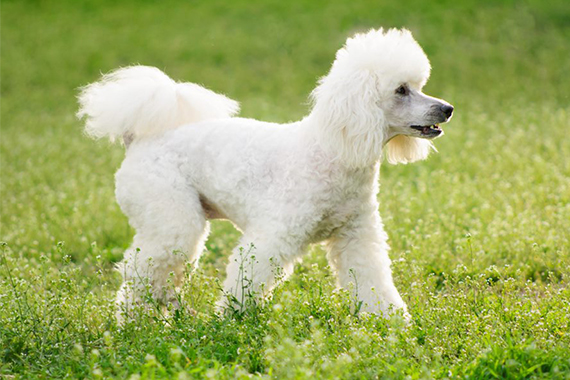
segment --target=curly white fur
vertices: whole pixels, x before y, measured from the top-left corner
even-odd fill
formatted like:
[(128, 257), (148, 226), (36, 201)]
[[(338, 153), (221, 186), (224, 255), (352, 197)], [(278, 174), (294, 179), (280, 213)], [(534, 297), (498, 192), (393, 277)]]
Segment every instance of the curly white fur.
[[(285, 125), (231, 117), (239, 110), (236, 102), (194, 84), (174, 82), (158, 69), (140, 66), (123, 68), (104, 76), (101, 81), (85, 87), (79, 96), (80, 106), (79, 117), (86, 117), (86, 132), (93, 137), (123, 138), (128, 147), (125, 160), (116, 175), (116, 198), (136, 232), (132, 246), (126, 253), (121, 270), (130, 286), (122, 285), (117, 302), (124, 306), (140, 300), (144, 279), (148, 279), (155, 297), (163, 301), (173, 301), (173, 295), (166, 281), (172, 271), (176, 282), (181, 277), (184, 261), (198, 262), (209, 229), (208, 219), (222, 218), (231, 220), (244, 234), (230, 258), (224, 288), (239, 300), (243, 299), (244, 288), (239, 284), (244, 278), (251, 282), (250, 291), (259, 294), (269, 291), (274, 284), (273, 266), (281, 266), (285, 275), (291, 272), (294, 260), (304, 253), (309, 243), (326, 243), (329, 261), (343, 287), (355, 282), (352, 288), (368, 312), (386, 313), (391, 305), (406, 312), (406, 306), (393, 283), (386, 235), (378, 210), (378, 164), (386, 146), (388, 162), (405, 163), (425, 159), (433, 147), (426, 134), (411, 126), (428, 126), (448, 119), (440, 109), (448, 103), (420, 93), (430, 73), (429, 60), (407, 30), (380, 30), (356, 35), (339, 51), (328, 75), (322, 78), (312, 94), (313, 111), (301, 121)], [(240, 266), (243, 254), (238, 247), (247, 247), (254, 244), (255, 262)]]

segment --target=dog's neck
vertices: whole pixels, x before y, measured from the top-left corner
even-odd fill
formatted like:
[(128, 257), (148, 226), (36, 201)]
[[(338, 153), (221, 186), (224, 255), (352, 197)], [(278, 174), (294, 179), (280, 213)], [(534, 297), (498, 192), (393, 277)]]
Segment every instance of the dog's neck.
[(323, 120), (312, 113), (301, 121), (301, 127), (304, 132), (302, 139), (311, 144), (315, 144), (329, 157), (331, 161), (343, 166), (350, 170), (355, 170), (373, 168), (382, 159), (382, 152), (387, 143), (398, 134), (391, 132), (385, 135), (377, 134), (371, 137), (367, 135), (361, 136), (361, 140), (352, 136), (345, 136), (348, 132), (337, 126), (332, 128), (323, 126)]

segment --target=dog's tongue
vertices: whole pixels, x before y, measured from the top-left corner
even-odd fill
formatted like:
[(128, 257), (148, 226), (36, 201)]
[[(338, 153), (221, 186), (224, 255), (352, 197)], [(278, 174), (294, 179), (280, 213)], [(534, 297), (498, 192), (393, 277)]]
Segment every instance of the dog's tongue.
[(430, 128), (429, 126), (425, 126), (423, 129), (423, 133), (425, 134), (429, 133)]

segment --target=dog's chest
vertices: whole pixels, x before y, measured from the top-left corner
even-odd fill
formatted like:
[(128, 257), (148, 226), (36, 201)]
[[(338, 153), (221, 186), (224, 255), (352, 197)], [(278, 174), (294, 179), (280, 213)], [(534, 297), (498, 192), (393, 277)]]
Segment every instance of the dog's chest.
[(374, 194), (375, 187), (372, 181), (374, 179), (367, 176), (358, 176), (355, 178), (345, 178), (335, 183), (327, 193), (327, 198), (322, 200), (319, 204), (324, 207), (319, 208), (317, 213), (319, 216), (311, 234), (311, 242), (316, 242), (328, 239), (336, 233), (340, 231), (365, 210), (372, 206), (371, 203), (375, 198)]
[(356, 215), (357, 205), (346, 204), (334, 210), (328, 210), (322, 214), (320, 219), (316, 225), (314, 230), (311, 235), (311, 242), (317, 242), (328, 239), (350, 222)]

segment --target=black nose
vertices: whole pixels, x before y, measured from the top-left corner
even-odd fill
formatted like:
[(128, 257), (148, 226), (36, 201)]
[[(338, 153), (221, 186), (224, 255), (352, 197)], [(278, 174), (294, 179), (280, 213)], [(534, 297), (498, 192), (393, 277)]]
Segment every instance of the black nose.
[(440, 109), (445, 114), (447, 118), (450, 118), (452, 114), (454, 109), (453, 106), (449, 105), (442, 105)]

